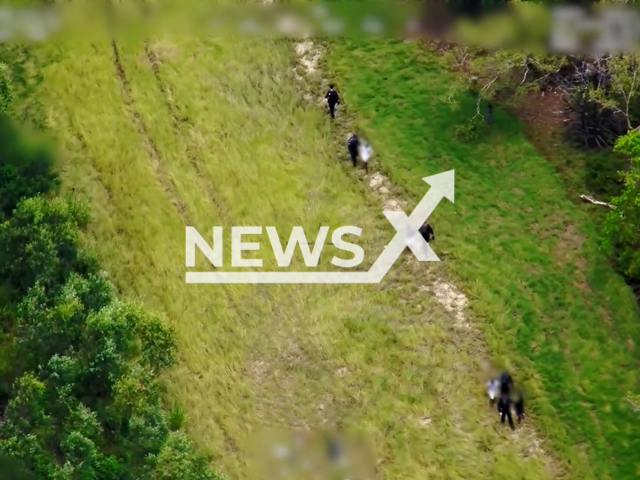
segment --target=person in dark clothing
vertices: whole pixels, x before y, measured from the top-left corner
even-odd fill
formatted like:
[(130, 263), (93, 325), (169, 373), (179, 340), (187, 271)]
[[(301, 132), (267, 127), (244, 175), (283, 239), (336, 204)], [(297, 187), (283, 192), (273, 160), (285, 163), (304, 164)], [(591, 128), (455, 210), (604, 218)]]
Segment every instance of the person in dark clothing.
[(493, 122), (493, 107), (490, 103), (489, 105), (488, 103), (485, 115), (485, 120), (490, 126)]
[(350, 136), (348, 140), (347, 147), (354, 167), (358, 166), (357, 165), (358, 154), (358, 150), (360, 143), (359, 137), (355, 133)]
[(500, 391), (501, 395), (505, 395), (508, 397), (511, 393), (512, 388), (514, 383), (512, 378), (510, 374), (506, 371), (505, 371), (500, 374), (498, 378), (500, 383)]
[[(523, 420), (525, 415), (524, 410), (524, 401), (522, 391), (514, 386), (514, 381), (508, 371), (504, 371), (489, 381), (486, 385), (490, 400), (490, 405), (497, 404), (497, 408), (498, 412), (501, 417), (501, 423), (508, 419), (511, 429), (514, 430), (515, 428), (511, 410), (514, 409), (519, 423)], [(497, 400), (495, 397), (497, 393)]]
[(420, 227), (419, 232), (428, 244), (430, 240), (435, 240), (435, 236), (434, 231), (431, 225), (427, 222), (426, 222)]
[(501, 416), (501, 423), (505, 424), (505, 419), (508, 418), (509, 425), (513, 431), (515, 428), (511, 412), (511, 400), (509, 396), (502, 393), (497, 403), (498, 412)]
[(336, 104), (340, 104), (340, 99), (338, 93), (334, 90), (334, 85), (330, 85), (329, 89), (325, 96), (326, 101), (327, 100), (330, 112), (331, 117), (335, 119), (335, 108)]
[(486, 383), (487, 393), (490, 398), (490, 405), (493, 406), (496, 404), (500, 396), (509, 396), (513, 385), (513, 380), (508, 372), (504, 371)]
[(521, 423), (525, 416), (524, 407), (524, 401), (523, 397), (522, 392), (518, 392), (514, 403), (514, 408), (517, 416), (518, 422), (519, 423)]

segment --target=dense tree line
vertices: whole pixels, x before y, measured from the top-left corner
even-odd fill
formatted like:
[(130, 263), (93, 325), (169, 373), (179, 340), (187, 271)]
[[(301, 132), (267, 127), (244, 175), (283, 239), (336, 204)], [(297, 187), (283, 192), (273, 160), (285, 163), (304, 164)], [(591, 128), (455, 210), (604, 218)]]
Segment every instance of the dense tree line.
[(25, 135), (10, 118), (12, 96), (6, 68), (0, 69), (0, 266), (0, 304), (0, 472), (13, 480), (219, 480), (204, 457), (197, 454), (181, 429), (183, 414), (178, 407), (166, 408), (158, 376), (175, 362), (177, 345), (175, 332), (162, 323), (159, 317), (138, 304), (119, 300), (94, 256), (83, 248), (80, 238), (82, 230), (90, 220), (89, 205), (76, 199), (57, 196), (58, 177), (54, 172), (55, 150), (46, 143)]

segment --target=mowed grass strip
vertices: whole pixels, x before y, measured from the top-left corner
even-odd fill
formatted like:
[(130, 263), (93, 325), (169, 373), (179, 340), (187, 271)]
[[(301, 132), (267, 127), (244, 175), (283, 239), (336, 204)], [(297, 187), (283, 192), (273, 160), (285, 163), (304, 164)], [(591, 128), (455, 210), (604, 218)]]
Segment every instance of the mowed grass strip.
[(640, 329), (637, 309), (631, 291), (612, 270), (597, 247), (599, 232), (590, 216), (566, 198), (563, 180), (524, 138), (521, 123), (497, 110), (491, 132), (473, 144), (462, 144), (454, 138), (455, 126), (466, 123), (475, 114), (475, 101), (470, 95), (462, 98), (460, 110), (454, 112), (443, 102), (451, 76), (442, 69), (437, 59), (418, 45), (392, 41), (351, 41), (331, 42), (327, 64), (351, 112), (356, 112), (361, 132), (371, 140), (383, 169), (398, 184), (419, 199), (426, 189), (420, 177), (440, 171), (456, 169), (456, 208), (436, 210), (433, 216), (439, 247), (452, 253), (452, 259), (443, 264), (470, 295), (475, 316), (482, 324), (485, 339), (496, 356), (510, 359), (518, 367), (514, 372), (532, 394), (533, 421), (555, 440), (554, 446), (569, 464), (575, 478), (636, 478), (640, 472), (640, 419), (625, 398), (640, 391), (638, 380)]
[[(86, 241), (97, 250), (121, 293), (161, 312), (180, 333), (181, 363), (166, 377), (169, 395), (185, 408), (188, 430), (229, 478), (253, 478), (249, 445), (260, 430), (271, 426), (356, 429), (373, 441), (380, 478), (518, 478), (534, 480), (558, 477), (560, 471), (527, 427), (512, 436), (497, 420), (495, 412), (488, 409), (477, 373), (484, 348), (474, 332), (460, 327), (421, 286), (433, 279), (438, 266), (416, 264), (409, 254), (402, 257), (380, 285), (185, 285), (184, 280), (184, 217), (175, 204), (182, 204), (189, 219), (210, 242), (212, 225), (275, 225), (286, 239), (293, 225), (301, 225), (314, 236), (318, 221), (328, 226), (357, 225), (363, 229), (362, 242), (367, 252), (365, 269), (395, 233), (366, 187), (346, 174), (333, 153), (343, 138), (334, 138), (329, 121), (313, 106), (304, 105), (302, 87), (293, 80), (292, 46), (289, 42), (237, 39), (150, 39), (158, 72), (154, 72), (144, 44), (121, 40), (117, 45), (128, 93), (124, 93), (111, 44), (42, 46), (30, 60), (41, 67), (42, 82), (33, 98), (44, 105), (48, 127), (59, 138), (63, 152), (61, 167), (66, 189), (75, 188), (78, 196), (90, 199), (96, 216)], [(267, 268), (276, 268), (264, 233), (261, 253)], [(335, 251), (328, 247), (321, 263), (326, 267)], [(55, 63), (36, 63), (52, 57), (52, 48), (57, 52)], [(198, 269), (210, 268), (199, 254)], [(19, 108), (30, 112), (27, 98)], [(299, 253), (291, 268), (302, 264)]]

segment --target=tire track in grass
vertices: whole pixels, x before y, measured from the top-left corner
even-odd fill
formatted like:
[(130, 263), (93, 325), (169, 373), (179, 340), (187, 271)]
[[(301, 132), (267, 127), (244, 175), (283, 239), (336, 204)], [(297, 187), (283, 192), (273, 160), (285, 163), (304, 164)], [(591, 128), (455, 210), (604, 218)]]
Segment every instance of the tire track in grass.
[[(84, 136), (68, 110), (67, 114), (68, 126), (71, 136), (78, 144), (78, 149), (83, 159), (87, 161), (85, 164), (89, 172), (90, 177), (101, 187), (99, 195), (106, 199), (97, 203), (106, 207), (108, 218), (113, 219), (118, 218), (113, 207), (115, 204), (115, 198), (111, 189), (102, 179), (102, 176), (94, 164), (93, 156)], [(116, 237), (126, 239), (128, 244), (134, 241), (126, 230), (122, 229), (114, 221), (114, 232)], [(107, 273), (115, 288), (118, 295), (123, 295), (123, 290), (117, 279), (112, 278), (107, 270)], [(75, 197), (75, 188), (71, 187)]]
[[(201, 167), (204, 162), (198, 149), (191, 140), (189, 129), (192, 125), (188, 115), (182, 113), (174, 100), (170, 85), (164, 79), (161, 72), (162, 57), (155, 50), (156, 45), (151, 45), (148, 39), (144, 43), (144, 54), (152, 72), (156, 85), (162, 96), (174, 132), (177, 136), (185, 139), (187, 157), (197, 176), (199, 184), (218, 215), (219, 222), (223, 225), (233, 225), (235, 222), (224, 202), (217, 193), (213, 184)], [(235, 433), (226, 426), (225, 418), (217, 417), (215, 422), (222, 438), (226, 455), (237, 456), (241, 450)], [(233, 293), (233, 287), (227, 298), (228, 308), (240, 315), (246, 311), (245, 305), (254, 297), (255, 293), (252, 288), (243, 293)], [(205, 269), (212, 271), (218, 270), (211, 262), (205, 262)]]
[(179, 197), (176, 186), (171, 178), (165, 171), (163, 167), (162, 157), (149, 133), (147, 128), (140, 114), (135, 108), (133, 98), (127, 77), (120, 58), (120, 54), (115, 40), (110, 40), (113, 56), (113, 62), (120, 87), (123, 99), (133, 122), (145, 142), (154, 173), (161, 186), (173, 204), (178, 214), (185, 225), (192, 225), (188, 212), (186, 207)]
[(103, 182), (100, 177), (101, 177), (98, 171), (94, 166), (89, 148), (83, 135), (68, 112), (67, 117), (68, 117), (69, 129), (73, 138), (78, 142), (80, 151), (84, 158), (89, 160), (88, 164), (91, 172), (101, 186), (103, 191), (103, 193), (107, 200), (106, 205), (114, 205), (114, 198), (110, 187)]
[(189, 125), (189, 119), (187, 115), (182, 115), (172, 98), (171, 90), (162, 77), (160, 70), (160, 66), (161, 60), (148, 42), (145, 42), (144, 49), (145, 55), (151, 68), (158, 88), (162, 94), (168, 111), (169, 112), (172, 125), (176, 134), (187, 139), (186, 149), (188, 158), (191, 165), (198, 177), (199, 181), (209, 200), (215, 207), (223, 224), (228, 225), (232, 224), (230, 215), (226, 206), (217, 194), (215, 190), (209, 182), (205, 181), (207, 177), (200, 167), (202, 160), (197, 150), (192, 143), (188, 140), (189, 136), (184, 127), (185, 124)]
[[(418, 293), (427, 293), (433, 296), (453, 320), (447, 327), (459, 349), (466, 349), (472, 358), (476, 358), (482, 369), (489, 371), (490, 366), (489, 355), (480, 330), (467, 315), (468, 298), (464, 293), (446, 278), (442, 271), (430, 266), (429, 273), (434, 279), (431, 283), (420, 285)], [(543, 442), (539, 433), (531, 423), (526, 423), (513, 433), (512, 437), (516, 444), (521, 457), (526, 458), (534, 456), (544, 459), (544, 463), (553, 473), (553, 478), (566, 478), (566, 471), (560, 462), (542, 448)], [(406, 204), (401, 194), (393, 194), (399, 190), (384, 174), (371, 168), (371, 161), (368, 174), (359, 177), (367, 182), (369, 188), (380, 200), (384, 210), (403, 211)], [(294, 44), (294, 50), (297, 60), (297, 70), (301, 70), (309, 77), (317, 76), (320, 72), (323, 49), (308, 38)], [(402, 265), (411, 272), (414, 279), (424, 275), (424, 266), (413, 255)], [(474, 372), (469, 372), (470, 365), (460, 363), (455, 366), (456, 373), (462, 376), (475, 377)], [(314, 97), (314, 92), (309, 91), (303, 96), (309, 103), (324, 106), (323, 96)], [(352, 123), (349, 117), (337, 123), (341, 134), (346, 134)], [(452, 418), (455, 424), (460, 425), (463, 419), (460, 413), (454, 411)], [(416, 420), (423, 426), (430, 425), (431, 419), (427, 417)], [(488, 414), (483, 424), (489, 426), (493, 421)], [(406, 298), (410, 300), (420, 302), (417, 298)], [(299, 81), (304, 81), (304, 77), (297, 76)]]
[[(198, 178), (198, 182), (212, 206), (216, 210), (220, 223), (224, 225), (231, 225), (235, 223), (230, 214), (228, 209), (215, 190), (211, 182), (207, 181), (207, 176), (202, 170), (200, 166), (202, 159), (197, 149), (190, 140), (189, 131), (185, 128), (191, 125), (188, 115), (183, 115), (173, 99), (171, 88), (163, 78), (160, 69), (161, 59), (147, 39), (144, 45), (144, 53), (153, 75), (158, 89), (161, 93), (175, 134), (179, 137), (185, 138), (187, 157)], [(229, 452), (238, 452), (238, 447), (236, 441), (223, 427), (224, 421), (217, 422)], [(243, 311), (244, 299), (252, 294), (248, 293), (238, 299), (234, 294), (228, 297), (229, 308), (237, 312)], [(210, 271), (216, 271), (217, 267), (209, 262), (204, 262), (204, 269)]]

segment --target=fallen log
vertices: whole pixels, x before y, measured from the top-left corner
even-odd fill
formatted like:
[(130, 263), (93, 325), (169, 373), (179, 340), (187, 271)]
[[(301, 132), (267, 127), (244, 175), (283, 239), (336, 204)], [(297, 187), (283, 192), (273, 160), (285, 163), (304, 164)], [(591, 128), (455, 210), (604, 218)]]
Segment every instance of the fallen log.
[(599, 201), (598, 201), (589, 196), (585, 195), (580, 195), (580, 197), (584, 202), (592, 204), (597, 205), (603, 206), (613, 210), (617, 208), (613, 205), (605, 202)]

